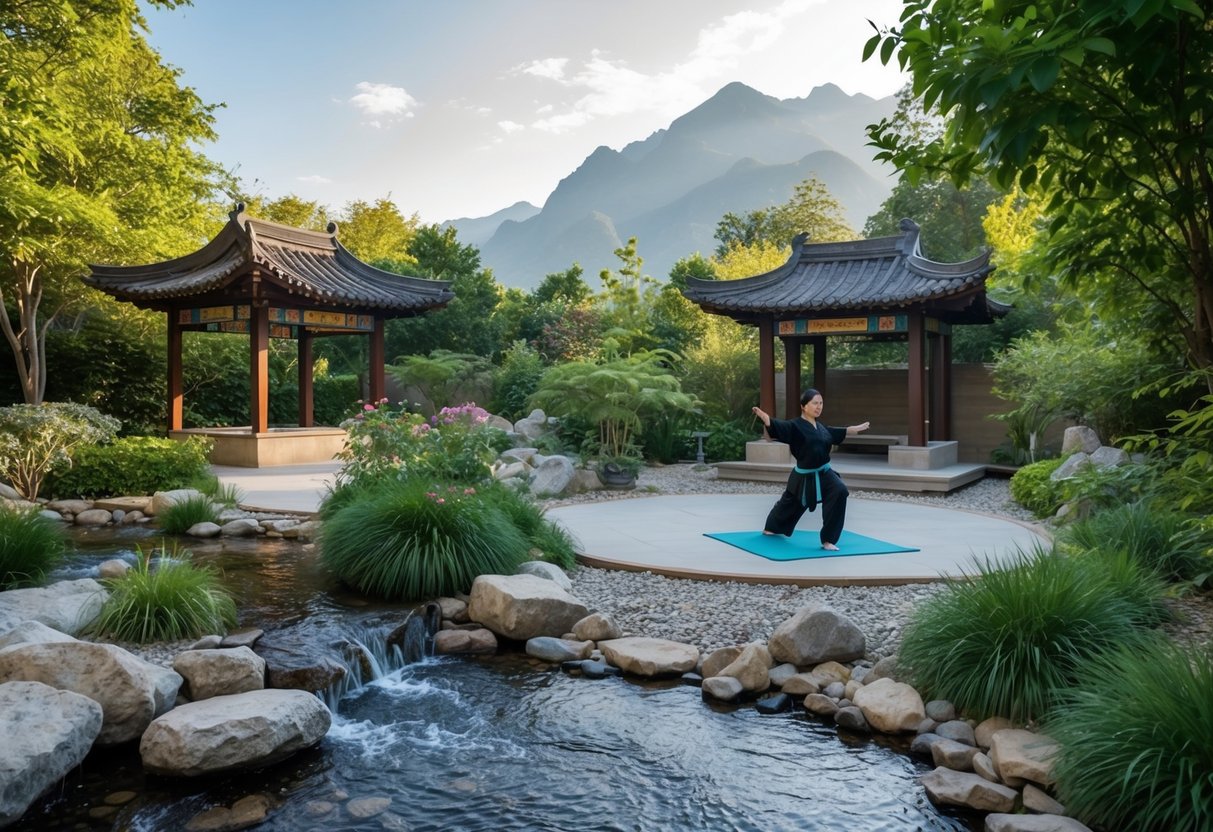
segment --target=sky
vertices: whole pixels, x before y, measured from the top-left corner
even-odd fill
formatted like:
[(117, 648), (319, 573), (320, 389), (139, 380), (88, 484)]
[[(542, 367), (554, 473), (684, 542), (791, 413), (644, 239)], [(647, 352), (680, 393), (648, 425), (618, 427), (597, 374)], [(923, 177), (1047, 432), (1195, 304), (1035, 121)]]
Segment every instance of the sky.
[(350, 201), (390, 197), (405, 215), (417, 214), (426, 223), (488, 215), (523, 199), (537, 205), (599, 145), (619, 149), (660, 129), (735, 80), (778, 98), (800, 98), (824, 83), (834, 83), (849, 94), (894, 95), (907, 79), (893, 67), (861, 61), (862, 45), (874, 32), (869, 20), (883, 27), (897, 24), (901, 0), (608, 0), (445, 0), (427, 3), (416, 0), (194, 0), (194, 6), (145, 9), (149, 41), (206, 103), (224, 105), (216, 113), (217, 141), (204, 147), (206, 154), (240, 176), (246, 190), (272, 200), (291, 193), (338, 211)]

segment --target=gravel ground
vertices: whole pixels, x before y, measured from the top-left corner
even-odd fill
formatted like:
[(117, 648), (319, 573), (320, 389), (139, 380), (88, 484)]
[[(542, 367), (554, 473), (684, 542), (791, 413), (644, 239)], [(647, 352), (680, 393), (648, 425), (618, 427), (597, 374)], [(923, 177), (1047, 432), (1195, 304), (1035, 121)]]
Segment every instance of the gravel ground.
[[(793, 586), (673, 579), (646, 572), (628, 572), (579, 567), (571, 575), (575, 594), (593, 609), (610, 614), (627, 634), (673, 639), (706, 650), (768, 638), (775, 627), (809, 604), (825, 604), (851, 618), (865, 634), (869, 658), (873, 660), (896, 653), (904, 626), (915, 605), (942, 589), (942, 584), (800, 588)], [(778, 484), (719, 480), (713, 467), (681, 464), (643, 469), (635, 492), (600, 491), (547, 502), (548, 507), (650, 495), (741, 493), (778, 495)], [(1007, 479), (988, 477), (944, 496), (853, 490), (852, 497), (917, 503), (960, 509), (975, 510), (1023, 521), (1033, 521), (1032, 515), (1010, 499)], [(1166, 628), (1172, 635), (1188, 643), (1209, 645), (1213, 631), (1213, 596), (1204, 593), (1171, 600), (1178, 621)]]

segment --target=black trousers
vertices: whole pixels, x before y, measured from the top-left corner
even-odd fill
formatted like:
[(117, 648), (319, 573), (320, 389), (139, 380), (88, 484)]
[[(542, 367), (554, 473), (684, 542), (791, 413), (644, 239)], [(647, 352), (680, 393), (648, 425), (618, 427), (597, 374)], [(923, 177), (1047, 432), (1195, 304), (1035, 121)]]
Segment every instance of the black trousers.
[[(813, 474), (800, 474), (794, 471), (789, 477), (785, 490), (768, 515), (764, 529), (772, 533), (791, 536), (797, 524), (806, 511), (810, 511), (816, 508), (816, 492)], [(836, 544), (841, 536), (845, 520), (846, 506), (849, 491), (837, 473), (831, 470), (819, 473), (822, 495), (823, 524), (819, 537), (822, 543)]]

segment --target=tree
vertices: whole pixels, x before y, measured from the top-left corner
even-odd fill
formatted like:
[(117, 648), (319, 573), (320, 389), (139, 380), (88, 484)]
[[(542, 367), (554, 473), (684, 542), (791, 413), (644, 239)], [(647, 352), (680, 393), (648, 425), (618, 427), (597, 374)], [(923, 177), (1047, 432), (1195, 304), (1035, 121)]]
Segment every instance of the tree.
[(237, 201), (244, 202), (248, 215), (294, 227), (318, 231), (325, 231), (329, 221), (327, 209), (318, 202), (305, 200), (294, 194), (289, 194), (267, 203), (261, 196), (238, 195)]
[(798, 234), (807, 234), (810, 242), (820, 242), (855, 239), (855, 233), (846, 222), (843, 209), (824, 184), (813, 176), (795, 185), (793, 196), (786, 203), (768, 208), (752, 210), (742, 215), (727, 213), (718, 223), (714, 237), (720, 242), (714, 254), (718, 260), (725, 258), (736, 247), (750, 249), (763, 244), (771, 244), (786, 248)]
[(426, 276), (442, 280), (451, 280), (458, 276), (472, 275), (481, 267), (480, 252), (475, 246), (462, 244), (456, 240), (457, 232), (452, 225), (444, 229), (434, 224), (419, 227), (408, 246), (408, 253), (414, 258), (421, 273)]
[(1181, 335), (1188, 364), (1197, 369), (1213, 367), (1213, 132), (1209, 131), (1208, 67), (1213, 63), (1213, 0), (1059, 0), (988, 2), (971, 0), (907, 0), (899, 27), (879, 31), (865, 46), (865, 60), (879, 50), (882, 62), (897, 57), (926, 109), (947, 117), (945, 133), (925, 141), (901, 134), (886, 120), (869, 131), (881, 159), (893, 162), (915, 181), (929, 171), (946, 174), (959, 184), (985, 172), (1003, 189), (1017, 183), (1028, 193), (1044, 197), (1050, 222), (1040, 262), (1068, 286), (1080, 288), (1106, 316)]
[[(220, 177), (220, 169), (194, 148), (213, 137), (213, 106), (204, 105), (193, 90), (179, 86), (178, 71), (165, 66), (141, 35), (144, 25), (135, 0), (85, 4), (66, 0), (27, 0), (0, 5), (0, 250), (6, 253), (0, 268), (0, 327), (13, 353), (22, 394), (27, 403), (41, 403), (46, 391), (46, 334), (60, 313), (87, 296), (75, 281), (89, 262), (137, 262), (177, 255), (196, 247), (216, 220), (211, 207)], [(174, 6), (173, 0), (151, 0), (159, 5)]]
[(576, 306), (588, 301), (592, 295), (592, 291), (583, 279), (584, 271), (580, 264), (574, 263), (570, 268), (562, 272), (552, 273), (545, 276), (539, 285), (531, 294), (535, 302), (542, 303), (557, 301)]
[(359, 199), (346, 204), (339, 222), (339, 239), (344, 247), (360, 259), (369, 263), (384, 261), (415, 264), (417, 259), (408, 251), (418, 229), (419, 219), (415, 214), (409, 218), (405, 218), (390, 198), (390, 194), (371, 203)]
[(651, 312), (657, 289), (657, 280), (644, 273), (642, 257), (638, 254), (636, 237), (631, 237), (625, 246), (615, 249), (614, 253), (621, 263), (617, 270), (603, 269), (599, 275), (604, 289), (597, 299), (602, 311), (603, 320), (607, 327), (607, 337), (613, 339), (616, 348), (624, 355), (653, 347), (655, 343), (652, 330)]
[(877, 213), (868, 218), (863, 231), (865, 238), (897, 235), (901, 233), (898, 224), (902, 218), (911, 218), (920, 225), (924, 253), (928, 258), (941, 262), (959, 262), (978, 255), (986, 246), (983, 220), (990, 205), (998, 201), (1003, 194), (983, 178), (976, 178), (963, 188), (959, 188), (945, 177), (936, 177), (912, 183), (908, 177), (903, 177)]

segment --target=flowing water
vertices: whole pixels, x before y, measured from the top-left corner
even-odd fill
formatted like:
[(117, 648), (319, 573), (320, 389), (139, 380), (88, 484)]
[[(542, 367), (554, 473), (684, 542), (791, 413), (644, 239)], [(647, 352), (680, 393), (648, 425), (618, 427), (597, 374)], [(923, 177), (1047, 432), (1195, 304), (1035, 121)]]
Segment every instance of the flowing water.
[[(94, 753), (55, 792), (33, 806), (13, 830), (182, 830), (199, 811), (262, 793), (274, 804), (262, 830), (720, 830), (973, 830), (981, 828), (975, 816), (943, 813), (928, 802), (915, 777), (929, 769), (889, 741), (848, 735), (800, 710), (771, 717), (752, 708), (705, 703), (698, 689), (675, 682), (643, 683), (616, 678), (591, 680), (570, 676), (516, 652), (474, 659), (432, 658), (406, 664), (399, 649), (384, 647), (384, 635), (410, 615), (408, 607), (372, 604), (342, 591), (320, 567), (315, 552), (293, 542), (256, 540), (190, 544), (198, 561), (220, 567), (239, 600), (243, 624), (307, 639), (325, 654), (350, 643), (360, 645), (350, 678), (328, 698), (335, 711), (332, 729), (319, 746), (272, 767), (231, 777), (184, 781), (143, 774), (135, 747)], [(159, 539), (125, 531), (78, 535), (78, 553), (59, 577), (84, 577), (108, 556), (133, 557), (133, 544), (156, 545)]]

